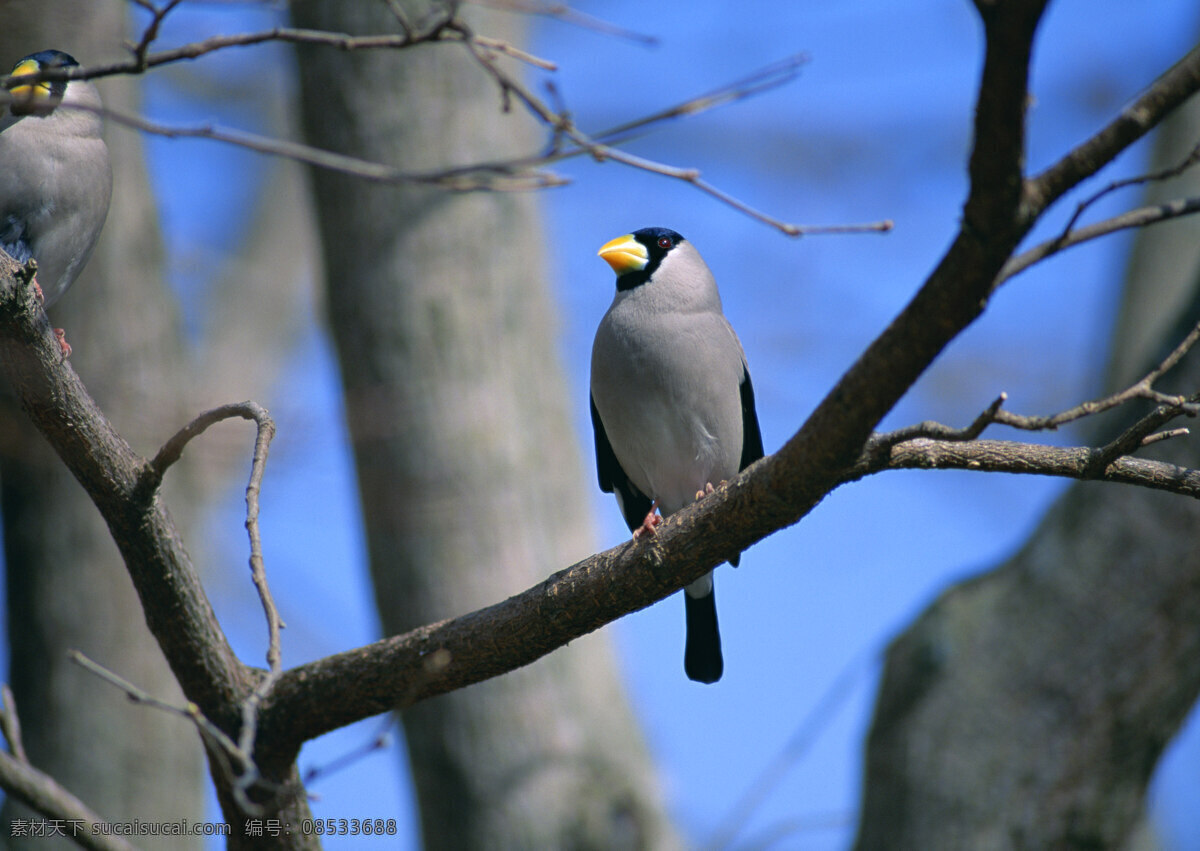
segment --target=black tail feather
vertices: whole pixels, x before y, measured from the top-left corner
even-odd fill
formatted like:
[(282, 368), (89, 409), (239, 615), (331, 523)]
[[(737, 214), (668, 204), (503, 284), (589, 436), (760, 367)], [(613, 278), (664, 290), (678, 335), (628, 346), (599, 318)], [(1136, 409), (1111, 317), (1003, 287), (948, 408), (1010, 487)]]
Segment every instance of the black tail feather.
[(684, 592), (686, 620), (686, 637), (684, 667), (689, 679), (704, 683), (713, 683), (719, 680), (724, 672), (714, 592), (696, 599)]

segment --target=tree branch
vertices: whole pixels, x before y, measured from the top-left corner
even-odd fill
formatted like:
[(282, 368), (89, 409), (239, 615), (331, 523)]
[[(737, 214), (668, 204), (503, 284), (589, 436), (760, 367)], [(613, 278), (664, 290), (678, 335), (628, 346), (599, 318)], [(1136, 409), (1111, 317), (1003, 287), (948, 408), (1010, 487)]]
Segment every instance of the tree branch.
[(1119, 231), (1153, 225), (1200, 212), (1200, 197), (1174, 200), (1135, 209), (1111, 218), (1080, 228), (1067, 231), (1058, 237), (1046, 241), (1014, 257), (1005, 264), (998, 276), (993, 287), (993, 291), (1012, 278), (1039, 262), (1064, 250)]
[[(9, 744), (11, 753), (0, 751), (0, 786), (5, 792), (44, 816), (61, 824), (65, 837), (78, 844), (94, 851), (135, 851), (134, 846), (118, 836), (107, 835), (101, 828), (105, 821), (52, 778), (32, 766), (25, 755), (19, 733), (20, 725), (10, 688), (3, 684), (3, 709), (0, 713), (0, 725)], [(15, 820), (10, 827), (15, 828)]]
[[(164, 17), (174, 8), (174, 2), (161, 9), (143, 2), (155, 15), (129, 60), (84, 68), (48, 69), (32, 74), (0, 78), (0, 104), (6, 97), (5, 87), (16, 80), (28, 84), (42, 80), (87, 79), (144, 73), (147, 69), (201, 56), (224, 49), (275, 42), (326, 46), (342, 50), (401, 49), (428, 42), (461, 42), (481, 68), (498, 83), (506, 111), (509, 98), (516, 97), (533, 117), (550, 128), (554, 139), (548, 152), (512, 160), (471, 164), (424, 174), (408, 172), (383, 164), (320, 150), (292, 141), (275, 139), (248, 132), (211, 126), (172, 127), (138, 116), (110, 109), (94, 110), (112, 121), (140, 131), (169, 138), (198, 138), (216, 141), (379, 182), (424, 184), (454, 191), (526, 191), (566, 185), (567, 179), (541, 169), (555, 161), (587, 154), (598, 162), (611, 160), (627, 166), (689, 183), (700, 191), (738, 211), (791, 236), (837, 233), (886, 232), (892, 228), (891, 221), (829, 226), (800, 225), (784, 222), (759, 210), (703, 179), (697, 169), (666, 165), (627, 153), (614, 146), (630, 139), (632, 133), (680, 116), (694, 115), (771, 89), (793, 79), (806, 57), (799, 55), (770, 65), (741, 80), (659, 112), (626, 123), (592, 137), (580, 131), (565, 110), (554, 111), (517, 78), (494, 62), (497, 52), (552, 71), (555, 64), (535, 57), (501, 41), (474, 34), (463, 21), (449, 11), (418, 33), (399, 17), (404, 33), (359, 36), (315, 30), (283, 28), (211, 38), (152, 54), (147, 52)], [(568, 150), (561, 147), (563, 137), (572, 142)]]
[(1023, 189), (1023, 218), (1031, 223), (1066, 192), (1098, 171), (1156, 125), (1200, 87), (1200, 46), (1196, 46), (1160, 77), (1114, 120), (1098, 133), (1082, 143), (1044, 172), (1025, 181)]

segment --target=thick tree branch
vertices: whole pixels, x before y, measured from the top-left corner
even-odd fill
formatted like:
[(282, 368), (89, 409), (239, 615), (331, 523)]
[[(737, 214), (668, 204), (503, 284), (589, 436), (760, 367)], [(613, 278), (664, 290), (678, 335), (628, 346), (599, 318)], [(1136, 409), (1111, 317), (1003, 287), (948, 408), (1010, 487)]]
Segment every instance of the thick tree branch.
[(852, 464), (874, 428), (950, 341), (983, 312), (993, 281), (1030, 225), (1018, 222), (1028, 64), (1034, 31), (1045, 3), (1036, 1), (995, 3), (986, 15), (986, 53), (976, 117), (970, 172), (971, 182), (961, 228), (949, 250), (911, 302), (845, 374), (796, 435), (780, 451), (785, 468), (809, 471), (801, 480), (766, 480), (764, 489), (751, 492), (751, 499), (788, 504), (794, 521), (812, 508), (834, 485), (843, 469)]
[(1097, 480), (1135, 485), (1200, 499), (1200, 472), (1165, 462), (1124, 456), (1102, 465), (1096, 463), (1104, 450), (1090, 447), (1063, 447), (999, 440), (980, 440), (965, 442), (919, 438), (877, 452), (873, 442), (869, 443), (861, 461), (847, 472), (846, 482), (887, 470), (910, 469), (952, 469), (988, 472), (1043, 475), (1082, 480)]

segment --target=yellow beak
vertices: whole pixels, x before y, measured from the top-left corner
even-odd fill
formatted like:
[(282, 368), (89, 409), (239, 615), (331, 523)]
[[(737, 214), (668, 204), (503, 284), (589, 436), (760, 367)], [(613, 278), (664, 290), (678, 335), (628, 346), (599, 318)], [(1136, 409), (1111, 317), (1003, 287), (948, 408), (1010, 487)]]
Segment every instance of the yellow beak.
[[(10, 91), (14, 99), (12, 110), (14, 114), (28, 114), (37, 103), (46, 101), (52, 94), (50, 84), (44, 81), (32, 84), (22, 84), (11, 87)], [(28, 59), (17, 64), (12, 71), (12, 76), (16, 76), (36, 73), (41, 69), (36, 61)]]
[(606, 243), (600, 248), (598, 255), (607, 262), (618, 276), (645, 268), (649, 259), (647, 248), (636, 240), (631, 233), (616, 238)]

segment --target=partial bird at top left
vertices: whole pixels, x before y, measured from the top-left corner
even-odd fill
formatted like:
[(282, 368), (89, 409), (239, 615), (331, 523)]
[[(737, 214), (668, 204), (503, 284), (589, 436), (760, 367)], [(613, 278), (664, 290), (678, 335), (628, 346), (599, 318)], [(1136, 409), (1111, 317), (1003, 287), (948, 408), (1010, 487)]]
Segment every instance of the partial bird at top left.
[[(111, 199), (112, 175), (107, 147), (103, 141), (99, 94), (90, 82), (79, 80), (9, 84), (10, 99), (0, 113), (0, 248), (22, 263), (32, 258), (38, 263), (37, 280), (47, 308), (62, 296), (85, 267), (104, 225)], [(77, 67), (79, 63), (69, 54), (56, 50), (44, 50), (22, 58), (13, 68), (12, 75), (30, 74), (47, 69)]]

